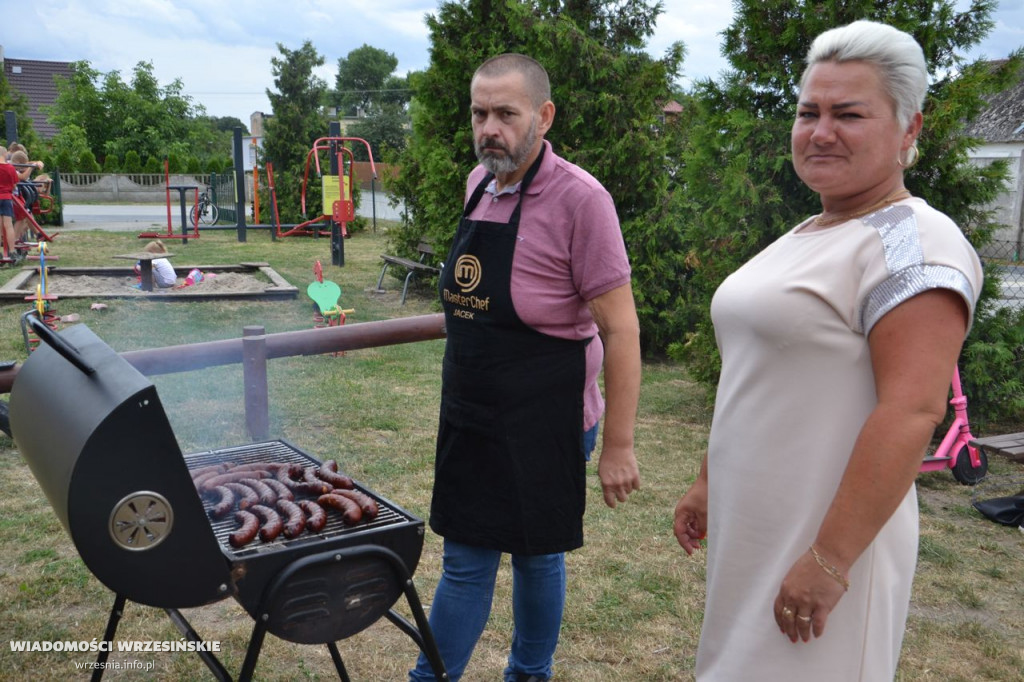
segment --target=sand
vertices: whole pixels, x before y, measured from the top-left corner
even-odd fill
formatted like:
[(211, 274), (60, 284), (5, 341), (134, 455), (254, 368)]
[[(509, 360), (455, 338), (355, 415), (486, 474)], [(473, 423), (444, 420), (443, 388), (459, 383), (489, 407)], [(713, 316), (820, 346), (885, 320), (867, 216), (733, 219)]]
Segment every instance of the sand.
[[(89, 294), (113, 296), (145, 296), (149, 293), (135, 287), (139, 279), (134, 276), (62, 275), (53, 273), (47, 283), (47, 293), (55, 295)], [(198, 283), (188, 286), (182, 286), (186, 280), (182, 277), (177, 277), (178, 286), (174, 288), (161, 288), (154, 286), (154, 293), (165, 295), (200, 293), (229, 294), (262, 292), (272, 284), (265, 278), (245, 273), (226, 272), (228, 273), (209, 273)]]

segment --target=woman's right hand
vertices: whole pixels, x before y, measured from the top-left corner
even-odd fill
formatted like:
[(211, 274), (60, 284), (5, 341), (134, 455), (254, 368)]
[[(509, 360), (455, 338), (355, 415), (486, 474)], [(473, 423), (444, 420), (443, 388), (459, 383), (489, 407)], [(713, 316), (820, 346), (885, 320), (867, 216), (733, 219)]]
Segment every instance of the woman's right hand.
[(706, 537), (707, 529), (707, 481), (702, 475), (693, 484), (684, 496), (680, 499), (675, 508), (674, 521), (674, 534), (681, 547), (690, 555), (701, 547), (700, 541)]

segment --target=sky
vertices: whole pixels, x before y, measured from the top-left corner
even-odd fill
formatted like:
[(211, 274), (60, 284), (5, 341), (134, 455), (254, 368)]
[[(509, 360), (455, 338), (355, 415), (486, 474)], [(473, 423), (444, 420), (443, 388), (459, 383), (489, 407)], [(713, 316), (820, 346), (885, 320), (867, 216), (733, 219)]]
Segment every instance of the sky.
[[(272, 112), (265, 90), (274, 88), (271, 60), (280, 57), (278, 43), (293, 51), (309, 39), (326, 63), (315, 73), (333, 87), (338, 59), (364, 44), (390, 52), (398, 59), (398, 76), (429, 66), (429, 37), (424, 16), (437, 13), (438, 0), (224, 0), (34, 0), (18, 3), (17, 28), (0, 34), (0, 45), (6, 58), (58, 61), (88, 61), (99, 73), (118, 71), (127, 83), (140, 60), (150, 62), (161, 87), (181, 79), (184, 92), (213, 116), (239, 118), (247, 127), (253, 111)], [(722, 31), (730, 24), (733, 12), (731, 0), (663, 0), (664, 8), (647, 51), (659, 58), (673, 41), (681, 40), (687, 47), (681, 86), (700, 78), (714, 78), (729, 65), (720, 53)], [(969, 58), (999, 58), (1024, 45), (1024, 0), (1001, 0), (995, 28)], [(969, 6), (969, 0), (956, 0), (959, 9)]]

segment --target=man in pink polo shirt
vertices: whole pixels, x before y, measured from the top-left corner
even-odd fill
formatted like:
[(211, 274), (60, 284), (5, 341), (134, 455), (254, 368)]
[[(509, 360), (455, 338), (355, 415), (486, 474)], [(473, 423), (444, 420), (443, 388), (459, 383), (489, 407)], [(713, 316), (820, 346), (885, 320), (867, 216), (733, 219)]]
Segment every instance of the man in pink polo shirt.
[[(506, 54), (488, 60), (475, 72), (470, 89), (475, 151), (481, 163), (468, 177), (465, 207), (439, 282), (447, 336), (430, 527), (444, 538), (443, 572), (430, 611), (430, 622), (451, 681), (460, 679), (489, 615), (497, 569), (502, 553), (512, 554), (514, 629), (505, 682), (531, 682), (550, 679), (565, 597), (564, 553), (582, 546), (586, 461), (595, 444), (600, 416), (606, 414), (598, 472), (606, 504), (613, 507), (641, 485), (632, 442), (641, 371), (638, 322), (630, 284), (630, 268), (613, 202), (607, 191), (587, 172), (557, 156), (544, 136), (555, 121), (548, 76), (540, 63), (522, 55)], [(436, 679), (429, 662), (421, 655), (410, 681)], [(607, 410), (596, 380), (604, 367)]]

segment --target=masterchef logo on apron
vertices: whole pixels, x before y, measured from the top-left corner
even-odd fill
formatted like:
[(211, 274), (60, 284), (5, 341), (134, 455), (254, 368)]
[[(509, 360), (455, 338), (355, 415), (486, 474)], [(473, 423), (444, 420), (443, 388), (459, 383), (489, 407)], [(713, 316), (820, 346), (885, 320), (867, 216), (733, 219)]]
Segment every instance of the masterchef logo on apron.
[(473, 295), (469, 295), (479, 284), (481, 280), (482, 267), (479, 259), (475, 256), (468, 254), (463, 254), (457, 260), (454, 266), (454, 280), (459, 289), (458, 294), (445, 287), (443, 291), (444, 301), (456, 306), (452, 314), (469, 320), (474, 319), (475, 311), (488, 311), (490, 307), (491, 296), (483, 298)]
[(455, 282), (460, 288), (462, 293), (466, 294), (471, 292), (480, 284), (482, 269), (481, 264), (478, 258), (470, 254), (465, 254), (459, 257), (455, 265)]

